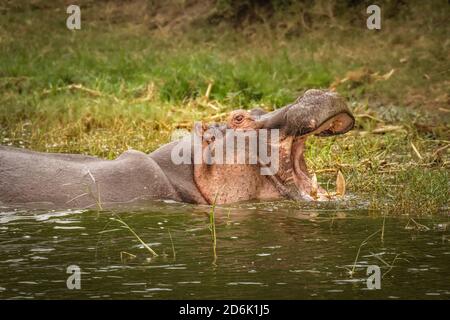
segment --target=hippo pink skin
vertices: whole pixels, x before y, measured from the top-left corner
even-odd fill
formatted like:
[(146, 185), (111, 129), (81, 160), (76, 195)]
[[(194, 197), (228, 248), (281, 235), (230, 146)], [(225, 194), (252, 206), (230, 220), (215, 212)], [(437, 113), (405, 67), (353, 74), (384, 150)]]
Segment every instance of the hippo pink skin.
[[(172, 158), (173, 148), (191, 148), (191, 139), (183, 139), (164, 145), (150, 154), (132, 150), (127, 151), (114, 160), (106, 160), (95, 157), (75, 154), (44, 153), (15, 148), (0, 146), (0, 205), (20, 205), (59, 208), (103, 208), (149, 200), (170, 200), (200, 204), (219, 204), (243, 201), (278, 199), (310, 200), (311, 182), (304, 159), (305, 141), (309, 135), (328, 136), (345, 133), (354, 127), (354, 118), (343, 99), (335, 93), (321, 90), (311, 89), (293, 103), (272, 112), (266, 112), (260, 109), (247, 110), (237, 110), (230, 113), (225, 124), (198, 125), (194, 133), (201, 138), (201, 147), (214, 149), (226, 136), (227, 130), (254, 130), (258, 136), (262, 130), (278, 129), (278, 171), (272, 175), (261, 175), (261, 162), (240, 164), (194, 163), (175, 164)], [(324, 198), (325, 191), (319, 188), (319, 199)]]

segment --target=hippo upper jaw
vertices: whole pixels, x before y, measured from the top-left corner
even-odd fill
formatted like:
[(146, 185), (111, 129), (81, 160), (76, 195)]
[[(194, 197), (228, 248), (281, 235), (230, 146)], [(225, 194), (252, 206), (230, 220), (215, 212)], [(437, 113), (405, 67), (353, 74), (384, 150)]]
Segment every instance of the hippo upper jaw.
[(343, 99), (337, 93), (323, 90), (311, 89), (293, 103), (284, 107), (271, 112), (262, 114), (255, 112), (254, 120), (256, 128), (272, 129), (280, 129), (286, 136), (301, 136), (309, 134), (315, 134), (323, 136), (327, 136), (341, 134), (348, 132), (354, 127), (355, 120), (350, 110)]

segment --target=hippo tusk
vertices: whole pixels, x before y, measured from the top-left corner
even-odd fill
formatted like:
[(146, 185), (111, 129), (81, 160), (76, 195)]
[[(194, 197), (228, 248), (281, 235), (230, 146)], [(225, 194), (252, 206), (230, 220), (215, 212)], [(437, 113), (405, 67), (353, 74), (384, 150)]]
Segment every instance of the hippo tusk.
[(346, 184), (345, 179), (341, 171), (338, 171), (337, 177), (336, 180), (336, 195), (343, 197), (344, 197), (346, 189)]
[(311, 178), (311, 186), (310, 195), (313, 199), (317, 199), (318, 195), (318, 184), (317, 177), (315, 173), (314, 172)]

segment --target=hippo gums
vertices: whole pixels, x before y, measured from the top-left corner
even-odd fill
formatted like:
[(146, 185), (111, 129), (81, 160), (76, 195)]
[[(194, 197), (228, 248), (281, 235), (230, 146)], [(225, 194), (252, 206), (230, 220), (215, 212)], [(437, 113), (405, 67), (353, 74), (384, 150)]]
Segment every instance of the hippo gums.
[[(230, 113), (226, 122), (222, 124), (196, 124), (191, 135), (162, 146), (150, 154), (129, 150), (114, 160), (105, 160), (96, 157), (74, 154), (43, 153), (8, 147), (0, 146), (0, 203), (7, 205), (41, 205), (63, 208), (88, 208), (100, 205), (104, 207), (144, 200), (171, 200), (198, 204), (227, 203), (252, 200), (270, 200), (286, 198), (296, 200), (328, 200), (325, 189), (316, 188), (308, 173), (304, 157), (305, 141), (309, 135), (326, 136), (342, 134), (352, 129), (354, 125), (354, 118), (343, 99), (334, 92), (311, 89), (291, 104), (271, 112), (266, 112), (261, 109), (245, 110), (236, 110)], [(238, 143), (240, 134), (244, 135), (243, 143)]]

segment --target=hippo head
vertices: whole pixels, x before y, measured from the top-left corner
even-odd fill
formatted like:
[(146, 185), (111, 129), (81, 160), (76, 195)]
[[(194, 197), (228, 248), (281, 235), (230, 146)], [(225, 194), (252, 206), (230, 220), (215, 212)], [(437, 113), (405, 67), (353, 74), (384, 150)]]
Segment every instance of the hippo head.
[[(261, 109), (245, 110), (238, 110), (231, 112), (225, 124), (197, 125), (195, 129), (197, 135), (201, 136), (201, 149), (209, 154), (210, 160), (194, 164), (194, 180), (201, 193), (208, 203), (226, 203), (254, 199), (276, 199), (285, 198), (297, 200), (324, 200), (329, 198), (325, 190), (319, 187), (312, 198), (313, 183), (307, 169), (304, 157), (305, 141), (310, 134), (323, 137), (342, 134), (352, 129), (354, 125), (354, 117), (341, 97), (337, 93), (321, 90), (309, 90), (291, 104), (272, 112), (266, 112)], [(233, 144), (233, 151), (238, 151), (233, 156), (235, 161), (238, 154), (243, 152), (245, 161), (226, 163), (225, 156), (221, 157), (221, 161), (216, 161), (217, 150), (231, 151), (223, 146), (229, 143), (231, 134), (238, 132), (248, 133), (253, 132), (258, 138), (262, 136), (263, 130), (265, 139), (256, 139), (258, 146), (253, 149), (247, 145)], [(260, 150), (275, 153), (270, 155), (273, 162), (277, 162), (276, 170), (270, 174), (263, 174), (261, 168), (273, 165), (261, 157)], [(211, 155), (215, 157), (211, 162)], [(256, 161), (251, 161), (252, 156)]]

